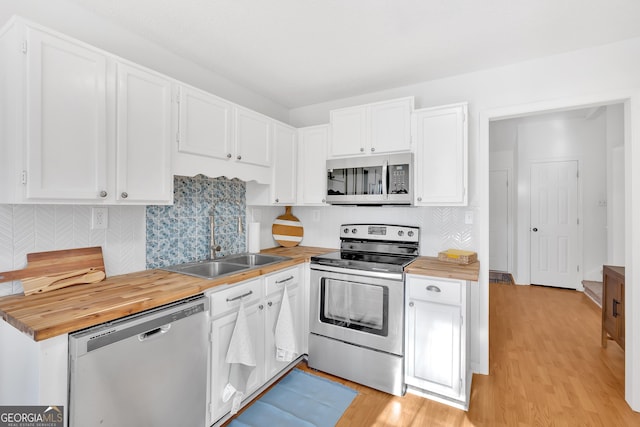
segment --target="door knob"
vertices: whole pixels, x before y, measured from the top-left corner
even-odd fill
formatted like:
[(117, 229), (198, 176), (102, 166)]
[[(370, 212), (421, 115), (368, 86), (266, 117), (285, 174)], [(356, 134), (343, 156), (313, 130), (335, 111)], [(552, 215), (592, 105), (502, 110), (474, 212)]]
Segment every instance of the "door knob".
[(533, 232), (537, 232), (538, 230), (538, 229), (534, 227), (532, 230)]

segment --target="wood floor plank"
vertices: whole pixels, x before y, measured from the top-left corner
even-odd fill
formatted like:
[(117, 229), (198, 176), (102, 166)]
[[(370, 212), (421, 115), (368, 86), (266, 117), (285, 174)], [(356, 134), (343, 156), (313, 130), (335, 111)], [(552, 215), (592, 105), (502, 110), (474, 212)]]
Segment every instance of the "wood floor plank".
[(600, 309), (582, 293), (568, 290), (533, 286), (519, 286), (490, 283), (490, 376), (474, 375), (468, 413), (442, 404), (410, 394), (400, 397), (393, 396), (323, 373), (312, 370), (303, 362), (299, 368), (355, 388), (359, 393), (338, 423), (337, 427), (437, 426), (442, 427), (584, 426), (623, 427), (640, 426), (640, 413), (633, 412), (624, 400), (624, 353), (614, 341), (605, 349), (600, 347)]

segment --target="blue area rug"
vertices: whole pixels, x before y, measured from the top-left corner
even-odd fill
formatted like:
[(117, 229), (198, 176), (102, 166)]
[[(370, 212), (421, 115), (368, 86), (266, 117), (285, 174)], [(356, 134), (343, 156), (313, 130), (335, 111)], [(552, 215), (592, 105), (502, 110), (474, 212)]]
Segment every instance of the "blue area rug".
[(262, 427), (266, 426), (275, 427), (333, 427), (357, 394), (356, 391), (343, 385), (302, 371), (295, 368), (270, 390), (231, 422), (229, 426), (238, 427)]

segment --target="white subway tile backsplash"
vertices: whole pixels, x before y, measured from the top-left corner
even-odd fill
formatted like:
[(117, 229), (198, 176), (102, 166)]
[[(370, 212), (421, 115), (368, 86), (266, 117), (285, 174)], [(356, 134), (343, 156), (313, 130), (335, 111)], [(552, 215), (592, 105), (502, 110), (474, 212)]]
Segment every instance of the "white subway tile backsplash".
[[(145, 266), (145, 206), (109, 206), (109, 227), (105, 230), (90, 230), (91, 206), (67, 205), (0, 205), (0, 271), (24, 268), (27, 253), (94, 246), (102, 246), (106, 270), (109, 276), (144, 270)], [(0, 295), (23, 292), (20, 282), (0, 284)]]

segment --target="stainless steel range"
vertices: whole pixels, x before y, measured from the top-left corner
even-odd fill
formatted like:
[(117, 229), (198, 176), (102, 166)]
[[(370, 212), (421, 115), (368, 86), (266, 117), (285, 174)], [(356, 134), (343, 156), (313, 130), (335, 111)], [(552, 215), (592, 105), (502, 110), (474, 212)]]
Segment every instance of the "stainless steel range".
[(335, 375), (396, 395), (404, 395), (403, 343), (404, 309), (404, 267), (413, 261), (419, 254), (419, 228), (410, 226), (371, 224), (343, 224), (340, 229), (341, 251), (311, 258), (311, 286), (309, 356), (308, 363), (310, 367)]

